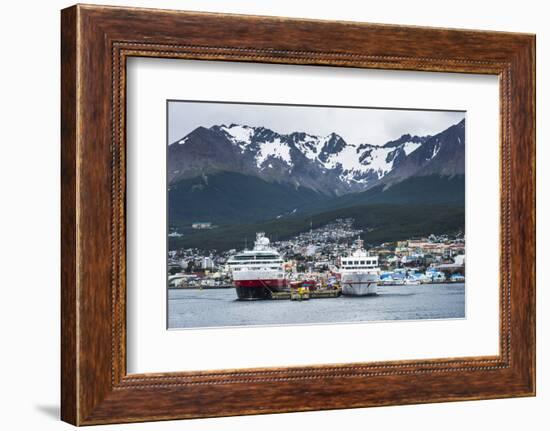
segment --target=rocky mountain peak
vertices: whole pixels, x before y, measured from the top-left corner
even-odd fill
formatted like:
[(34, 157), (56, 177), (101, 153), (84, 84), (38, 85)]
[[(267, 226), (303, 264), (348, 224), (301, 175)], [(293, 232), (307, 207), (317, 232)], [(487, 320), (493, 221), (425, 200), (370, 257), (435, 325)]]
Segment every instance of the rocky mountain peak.
[(385, 144), (384, 147), (390, 147), (392, 148), (397, 147), (407, 142), (420, 144), (424, 142), (431, 137), (430, 135), (422, 136), (413, 136), (410, 134), (404, 134), (399, 138), (395, 140), (390, 141)]

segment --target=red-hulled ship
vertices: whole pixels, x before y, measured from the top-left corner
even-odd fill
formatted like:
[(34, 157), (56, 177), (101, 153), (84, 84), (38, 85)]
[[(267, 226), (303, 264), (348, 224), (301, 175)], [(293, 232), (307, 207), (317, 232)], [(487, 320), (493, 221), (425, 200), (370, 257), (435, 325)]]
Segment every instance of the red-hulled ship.
[(227, 260), (227, 264), (232, 276), (233, 282), (236, 289), (237, 295), (240, 300), (268, 299), (272, 297), (272, 292), (289, 291), (288, 284), (283, 267), (283, 261), (278, 251), (274, 249), (270, 246), (270, 242), (263, 232), (257, 233), (255, 244), (253, 250), (246, 250), (233, 256)]

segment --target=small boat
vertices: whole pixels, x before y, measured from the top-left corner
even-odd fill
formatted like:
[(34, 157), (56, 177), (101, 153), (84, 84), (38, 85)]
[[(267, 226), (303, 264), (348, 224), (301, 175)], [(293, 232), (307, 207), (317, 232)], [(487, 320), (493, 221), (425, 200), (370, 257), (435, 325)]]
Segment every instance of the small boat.
[(404, 284), (407, 285), (420, 285), (421, 283), (421, 281), (417, 278), (409, 277), (405, 279)]
[(450, 282), (457, 283), (461, 283), (465, 282), (465, 277), (461, 274), (454, 274), (449, 278)]

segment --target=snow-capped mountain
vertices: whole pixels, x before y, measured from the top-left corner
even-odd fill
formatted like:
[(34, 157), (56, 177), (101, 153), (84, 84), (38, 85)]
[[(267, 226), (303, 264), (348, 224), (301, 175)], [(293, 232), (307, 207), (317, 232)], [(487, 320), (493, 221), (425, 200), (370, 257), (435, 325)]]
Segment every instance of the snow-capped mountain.
[(405, 135), (382, 146), (377, 146), (366, 143), (358, 144), (348, 143), (335, 132), (325, 136), (317, 136), (302, 132), (280, 134), (268, 128), (234, 124), (213, 126), (209, 128), (200, 127), (168, 146), (168, 177), (171, 184), (183, 179), (223, 172), (231, 172), (258, 177), (265, 181), (291, 184), (312, 189), (323, 194), (336, 195), (366, 190), (387, 180), (398, 181), (413, 175), (421, 175), (424, 171), (434, 174), (451, 175), (464, 173), (464, 120), (437, 135), (424, 137)]

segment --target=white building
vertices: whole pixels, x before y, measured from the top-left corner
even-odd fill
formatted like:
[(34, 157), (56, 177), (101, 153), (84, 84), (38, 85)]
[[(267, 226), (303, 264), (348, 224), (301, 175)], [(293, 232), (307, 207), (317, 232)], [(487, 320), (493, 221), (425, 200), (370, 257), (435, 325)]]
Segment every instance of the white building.
[(210, 257), (203, 257), (201, 264), (203, 270), (210, 270), (214, 269), (214, 262), (212, 258)]
[(192, 228), (195, 229), (211, 229), (212, 227), (212, 223), (210, 222), (196, 222), (192, 223)]

